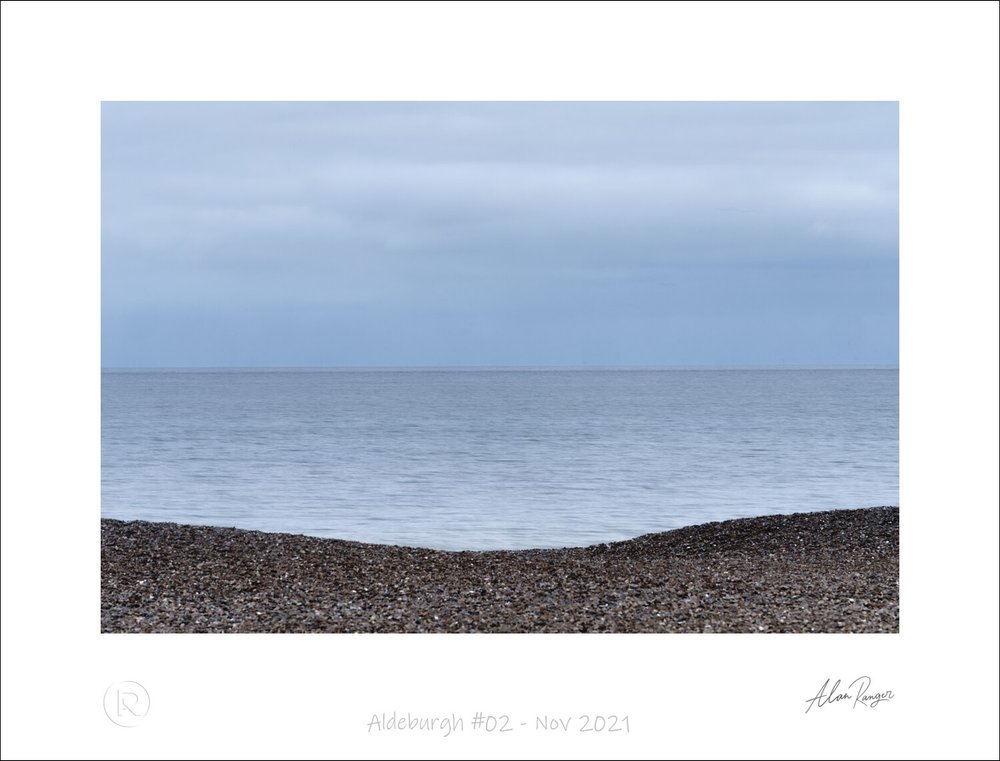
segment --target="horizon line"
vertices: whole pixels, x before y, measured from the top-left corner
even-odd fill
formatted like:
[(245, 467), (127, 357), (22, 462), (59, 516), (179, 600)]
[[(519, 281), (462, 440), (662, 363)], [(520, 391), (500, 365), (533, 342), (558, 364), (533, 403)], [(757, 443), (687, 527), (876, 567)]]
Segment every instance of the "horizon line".
[(692, 364), (688, 365), (258, 365), (223, 365), (101, 366), (101, 371), (210, 371), (214, 370), (241, 371), (489, 371), (640, 371), (661, 370), (690, 371), (705, 370), (899, 370), (898, 364), (792, 364), (785, 365), (745, 364), (725, 365), (721, 364)]

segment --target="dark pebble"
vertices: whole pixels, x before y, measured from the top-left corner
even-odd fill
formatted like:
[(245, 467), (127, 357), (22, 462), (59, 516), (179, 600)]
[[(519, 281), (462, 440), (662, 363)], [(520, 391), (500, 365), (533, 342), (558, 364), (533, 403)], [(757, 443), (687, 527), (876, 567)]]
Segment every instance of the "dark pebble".
[(898, 508), (887, 507), (762, 517), (705, 524), (587, 548), (459, 553), (233, 529), (102, 519), (102, 632), (897, 632), (899, 627), (898, 564)]

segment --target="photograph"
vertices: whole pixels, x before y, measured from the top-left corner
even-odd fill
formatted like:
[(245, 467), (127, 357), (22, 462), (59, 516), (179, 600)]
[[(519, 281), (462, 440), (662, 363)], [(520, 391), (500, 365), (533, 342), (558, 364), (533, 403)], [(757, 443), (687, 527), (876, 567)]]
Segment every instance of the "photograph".
[(825, 633), (899, 631), (899, 132), (897, 102), (105, 102), (101, 109), (101, 632)]
[(65, 3), (6, 0), (0, 6), (0, 239), (2, 697), (0, 759), (634, 759), (998, 759), (1000, 639), (1000, 3), (549, 2)]

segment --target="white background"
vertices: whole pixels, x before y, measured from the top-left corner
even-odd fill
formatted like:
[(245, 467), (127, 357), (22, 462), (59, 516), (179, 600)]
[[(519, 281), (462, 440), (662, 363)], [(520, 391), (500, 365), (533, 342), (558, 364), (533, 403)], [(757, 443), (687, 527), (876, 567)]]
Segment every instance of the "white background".
[[(694, 3), (106, 4), (5, 2), (2, 7), (2, 327), (3, 757), (509, 757), (892, 757), (997, 758), (998, 436), (998, 5), (994, 3)], [(398, 99), (899, 100), (901, 125), (901, 376), (902, 632), (897, 635), (311, 635), (99, 635), (100, 100), (104, 99)], [(826, 677), (850, 680), (862, 673), (897, 696), (872, 711), (833, 705), (803, 713)], [(465, 731), (448, 737), (365, 732), (373, 712), (465, 715)], [(150, 715), (136, 728), (115, 727), (103, 714), (104, 690), (117, 679), (141, 682), (151, 695)], [(535, 713), (564, 716), (582, 713), (629, 714), (631, 734), (535, 733)], [(476, 710), (527, 720), (530, 728), (499, 736), (470, 731), (469, 720)]]

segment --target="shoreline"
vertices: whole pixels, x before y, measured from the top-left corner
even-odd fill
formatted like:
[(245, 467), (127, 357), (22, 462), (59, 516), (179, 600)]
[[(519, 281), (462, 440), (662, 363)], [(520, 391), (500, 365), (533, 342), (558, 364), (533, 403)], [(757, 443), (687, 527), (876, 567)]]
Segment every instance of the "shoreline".
[(101, 519), (101, 632), (898, 632), (898, 507), (878, 507), (745, 518), (706, 523), (605, 544), (557, 549), (447, 551), (229, 528)]

